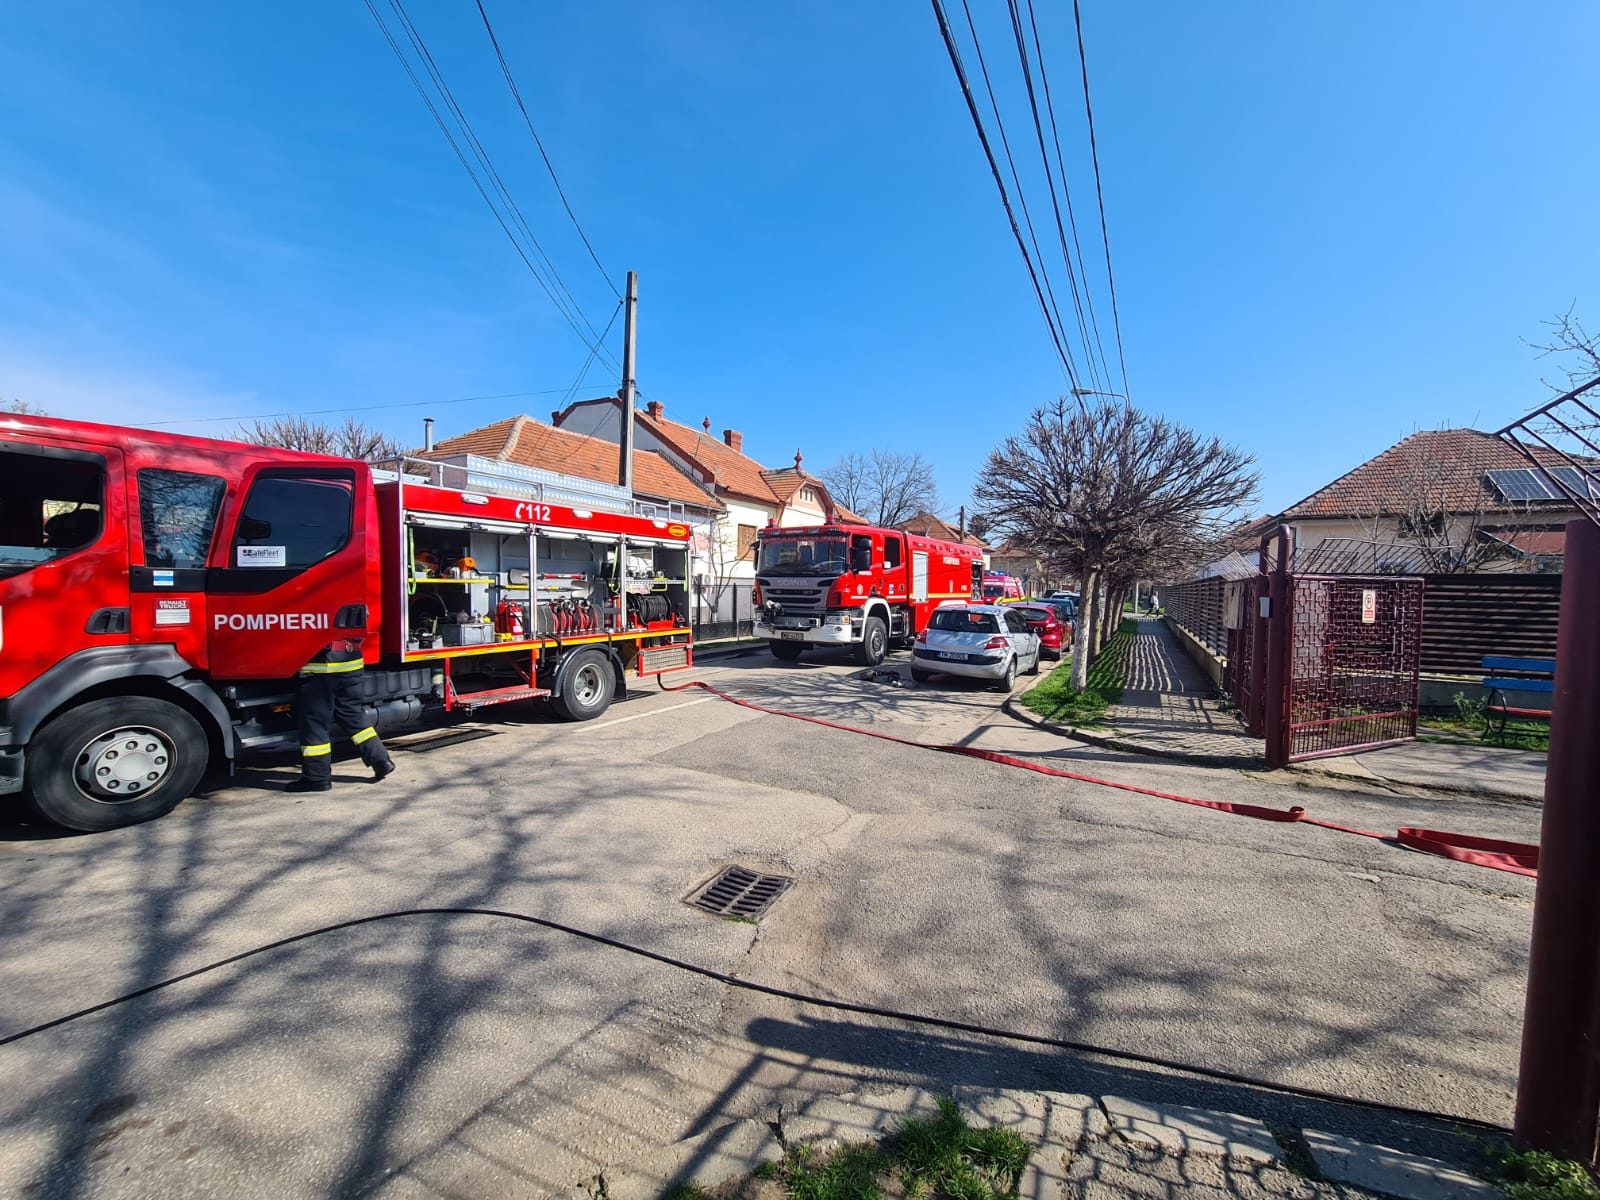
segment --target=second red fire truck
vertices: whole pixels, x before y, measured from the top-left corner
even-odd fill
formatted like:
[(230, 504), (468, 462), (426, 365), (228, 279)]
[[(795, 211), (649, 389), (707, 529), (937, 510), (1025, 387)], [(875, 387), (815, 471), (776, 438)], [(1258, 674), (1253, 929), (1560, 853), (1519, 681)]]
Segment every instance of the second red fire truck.
[(547, 702), (566, 720), (590, 720), (624, 692), (628, 674), (650, 675), (691, 665), (687, 601), (690, 529), (678, 522), (546, 501), (540, 483), (479, 468), (409, 460), (386, 474), (353, 460), (110, 426), (12, 415), (0, 418), (0, 795), (20, 795), (37, 816), (73, 830), (102, 830), (161, 816), (194, 790), (208, 768), (228, 768), (242, 750), (294, 745), (292, 708), (298, 670), (336, 638), (364, 639), (363, 695), (379, 730), (414, 720), (428, 709), (468, 709), (516, 701)]
[(878, 665), (892, 647), (909, 648), (936, 608), (949, 602), (983, 600), (983, 562), (979, 548), (884, 528), (831, 524), (811, 527), (770, 527), (758, 533), (755, 635), (767, 639), (776, 658), (797, 659), (807, 646), (851, 649), (862, 664)]

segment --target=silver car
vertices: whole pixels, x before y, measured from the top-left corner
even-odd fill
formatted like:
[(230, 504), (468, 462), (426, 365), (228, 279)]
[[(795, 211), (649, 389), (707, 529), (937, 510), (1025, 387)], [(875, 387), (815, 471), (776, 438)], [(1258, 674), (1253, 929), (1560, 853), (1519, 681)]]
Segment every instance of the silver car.
[(992, 680), (1000, 690), (1010, 692), (1019, 669), (1035, 675), (1040, 669), (1041, 645), (1039, 637), (1030, 630), (1024, 617), (1007, 606), (962, 604), (944, 606), (934, 612), (926, 629), (917, 638), (913, 651), (912, 677), (922, 683), (940, 673)]

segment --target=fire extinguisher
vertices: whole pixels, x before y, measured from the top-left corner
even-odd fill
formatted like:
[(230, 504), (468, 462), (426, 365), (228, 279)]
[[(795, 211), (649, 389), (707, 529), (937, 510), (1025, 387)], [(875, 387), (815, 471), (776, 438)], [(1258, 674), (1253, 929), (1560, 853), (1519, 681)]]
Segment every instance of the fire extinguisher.
[(520, 637), (523, 632), (521, 607), (505, 601), (501, 601), (496, 610), (495, 625), (497, 632)]

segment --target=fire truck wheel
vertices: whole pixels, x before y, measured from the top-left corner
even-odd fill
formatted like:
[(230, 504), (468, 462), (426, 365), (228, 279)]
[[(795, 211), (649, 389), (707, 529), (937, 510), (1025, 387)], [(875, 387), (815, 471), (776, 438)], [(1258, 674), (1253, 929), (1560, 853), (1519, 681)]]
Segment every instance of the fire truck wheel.
[(134, 824), (166, 814), (192, 792), (202, 777), (209, 757), (206, 737), (198, 722), (182, 708), (164, 701), (145, 697), (114, 697), (92, 701), (60, 714), (43, 727), (29, 748), (27, 763), (27, 799), (30, 809), (43, 819), (74, 831), (95, 832)]
[(563, 679), (562, 693), (551, 700), (559, 715), (570, 721), (585, 721), (598, 716), (608, 708), (614, 692), (615, 682), (611, 666), (603, 654), (592, 651), (581, 652), (568, 667)]
[(888, 629), (882, 618), (874, 616), (867, 619), (862, 640), (856, 650), (857, 659), (862, 664), (868, 666), (877, 666), (885, 659), (888, 648)]
[(778, 641), (771, 641), (769, 644), (774, 657), (784, 661), (793, 661), (800, 658), (804, 648), (804, 642)]

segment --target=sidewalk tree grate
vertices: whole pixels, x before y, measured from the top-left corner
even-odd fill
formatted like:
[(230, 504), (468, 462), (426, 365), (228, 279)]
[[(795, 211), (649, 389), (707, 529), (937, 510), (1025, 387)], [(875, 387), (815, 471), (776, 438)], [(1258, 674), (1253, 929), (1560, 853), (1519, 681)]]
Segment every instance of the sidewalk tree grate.
[(795, 883), (792, 877), (761, 873), (737, 865), (726, 868), (685, 902), (691, 906), (717, 916), (754, 920), (763, 915)]

